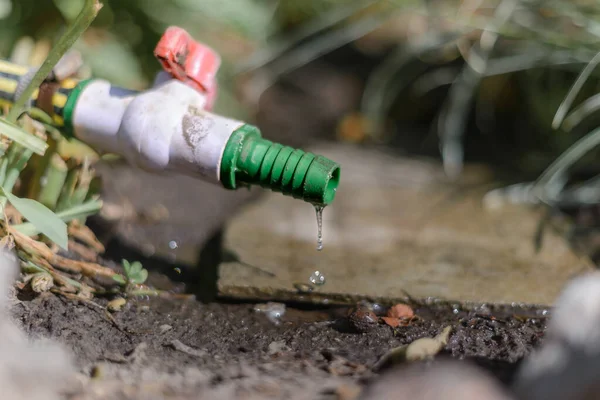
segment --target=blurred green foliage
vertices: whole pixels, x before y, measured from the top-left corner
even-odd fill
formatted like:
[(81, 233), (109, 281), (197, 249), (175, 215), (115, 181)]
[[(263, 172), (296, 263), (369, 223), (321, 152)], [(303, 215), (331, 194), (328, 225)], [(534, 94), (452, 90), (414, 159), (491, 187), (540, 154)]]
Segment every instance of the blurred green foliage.
[[(242, 112), (234, 99), (231, 81), (233, 64), (251, 53), (277, 29), (277, 21), (274, 17), (278, 3), (273, 1), (247, 0), (224, 1), (217, 0), (103, 0), (104, 5), (93, 25), (75, 47), (80, 51), (94, 76), (107, 79), (119, 85), (140, 90), (151, 83), (154, 75), (159, 69), (159, 65), (153, 56), (153, 50), (164, 30), (171, 25), (181, 26), (197, 39), (217, 49), (224, 61), (220, 74), (220, 94), (218, 107), (228, 106), (234, 112)], [(23, 36), (30, 36), (36, 39), (56, 38), (81, 9), (83, 0), (0, 0), (0, 57), (8, 56), (16, 41)]]
[[(470, 114), (509, 104), (527, 119), (537, 133), (516, 140), (515, 147), (526, 145), (528, 153), (515, 162), (523, 169), (540, 173), (554, 157), (596, 126), (600, 115), (600, 99), (593, 98), (598, 92), (598, 74), (595, 70), (569, 106), (564, 125), (553, 126), (556, 112), (579, 73), (600, 49), (600, 1), (589, 0), (103, 0), (104, 6), (97, 19), (75, 47), (82, 52), (91, 73), (125, 87), (140, 89), (150, 84), (159, 66), (153, 55), (154, 46), (169, 25), (180, 25), (197, 39), (215, 48), (224, 60), (219, 74), (220, 86), (215, 111), (246, 119), (246, 107), (239, 101), (238, 73), (263, 69), (264, 88), (286, 73), (351, 42), (368, 57), (381, 57), (381, 61), (367, 77), (359, 111), (369, 123), (368, 137), (384, 141), (389, 139), (388, 122), (414, 113), (417, 93), (425, 97), (441, 87), (445, 90), (442, 108), (431, 125), (439, 140), (448, 171), (460, 171), (464, 150), (463, 141)], [(83, 0), (0, 0), (0, 56), (7, 56), (18, 39), (26, 35), (37, 39), (56, 38), (81, 7)], [(493, 118), (486, 120), (486, 111), (475, 119), (497, 126)], [(403, 110), (394, 107), (400, 97), (404, 99)]]

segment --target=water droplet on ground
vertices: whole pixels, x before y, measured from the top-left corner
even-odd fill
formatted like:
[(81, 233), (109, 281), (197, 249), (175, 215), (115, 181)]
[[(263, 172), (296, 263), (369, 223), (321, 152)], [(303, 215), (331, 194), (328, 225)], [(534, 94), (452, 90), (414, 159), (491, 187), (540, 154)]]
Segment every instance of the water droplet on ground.
[(178, 248), (179, 246), (177, 241), (175, 240), (171, 240), (168, 245), (171, 250), (174, 250)]
[(319, 286), (323, 285), (326, 283), (326, 279), (324, 275), (319, 271), (314, 271), (312, 275), (309, 277), (309, 281), (313, 284)]
[(541, 309), (543, 310), (537, 310), (536, 314), (540, 316), (549, 316), (549, 310), (545, 309)]
[(260, 312), (265, 314), (266, 316), (273, 324), (278, 325), (281, 323), (281, 319), (284, 315), (286, 311), (286, 305), (282, 303), (268, 302), (269, 303), (255, 305), (254, 310), (256, 312)]

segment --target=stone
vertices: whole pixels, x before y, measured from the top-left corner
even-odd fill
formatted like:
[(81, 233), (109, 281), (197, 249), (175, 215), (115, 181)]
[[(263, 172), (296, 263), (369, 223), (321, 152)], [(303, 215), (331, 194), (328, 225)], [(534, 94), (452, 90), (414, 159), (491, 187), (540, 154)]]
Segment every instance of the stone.
[(600, 397), (600, 382), (597, 377), (600, 369), (600, 272), (596, 271), (576, 278), (567, 285), (557, 301), (542, 346), (525, 359), (518, 373), (515, 388), (520, 398), (535, 400), (554, 400), (563, 399), (584, 400)]
[(411, 399), (430, 400), (436, 399), (455, 400), (474, 400), (478, 399), (493, 400), (510, 400), (511, 398), (495, 380), (479, 369), (465, 363), (456, 361), (442, 361), (430, 366), (425, 363), (413, 364), (407, 367), (401, 367), (393, 369), (376, 379), (363, 390), (358, 400), (376, 399), (381, 400), (407, 400)]
[[(403, 158), (381, 150), (338, 144), (310, 149), (341, 163), (341, 181), (335, 201), (323, 211), (323, 251), (316, 251), (317, 229), (315, 211), (311, 205), (273, 192), (247, 207), (228, 224), (224, 240), (224, 247), (237, 255), (237, 260), (225, 260), (220, 265), (219, 291), (221, 295), (242, 298), (282, 298), (314, 302), (343, 301), (345, 296), (360, 296), (370, 298), (401, 298), (407, 293), (416, 298), (430, 297), (461, 302), (490, 303), (518, 303), (552, 305), (567, 279), (594, 268), (589, 259), (576, 255), (561, 235), (547, 228), (540, 250), (536, 251), (534, 240), (544, 210), (538, 207), (510, 204), (490, 209), (483, 206), (483, 199), (494, 183), (488, 170), (478, 165), (467, 166), (463, 176), (455, 185), (448, 182), (439, 163), (427, 160)], [(316, 269), (328, 277), (326, 283), (309, 293), (298, 293), (293, 285), (307, 281)], [(248, 265), (255, 266), (268, 273), (259, 273)]]

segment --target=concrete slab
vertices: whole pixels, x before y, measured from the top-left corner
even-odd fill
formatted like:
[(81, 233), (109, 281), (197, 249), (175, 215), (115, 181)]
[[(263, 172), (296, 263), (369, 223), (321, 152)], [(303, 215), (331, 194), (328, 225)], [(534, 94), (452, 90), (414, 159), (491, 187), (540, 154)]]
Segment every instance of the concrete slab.
[(220, 265), (220, 295), (236, 297), (268, 297), (274, 294), (293, 299), (297, 284), (306, 284), (314, 270), (322, 271), (326, 278), (326, 284), (317, 288), (316, 302), (360, 296), (400, 298), (407, 292), (415, 298), (431, 297), (464, 302), (487, 303), (522, 303), (551, 305), (566, 280), (593, 267), (589, 259), (577, 256), (558, 233), (547, 231), (540, 252), (535, 252), (534, 237), (542, 211), (520, 206), (508, 206), (493, 210), (484, 209), (481, 198), (489, 188), (490, 177), (484, 168), (470, 166), (460, 184), (464, 189), (447, 183), (438, 163), (397, 157), (380, 151), (342, 145), (333, 145), (312, 150), (330, 157), (342, 164), (342, 179), (335, 202), (323, 212), (324, 251), (316, 251), (317, 230), (315, 212), (312, 206), (274, 193), (249, 206), (228, 224), (224, 246), (238, 258), (230, 257)]

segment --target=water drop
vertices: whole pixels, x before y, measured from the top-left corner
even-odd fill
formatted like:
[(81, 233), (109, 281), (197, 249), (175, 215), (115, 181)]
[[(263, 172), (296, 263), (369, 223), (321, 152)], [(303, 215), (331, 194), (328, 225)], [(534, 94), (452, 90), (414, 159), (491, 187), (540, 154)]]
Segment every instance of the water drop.
[(178, 247), (178, 242), (175, 240), (171, 240), (168, 245), (171, 250), (174, 250), (178, 248), (179, 246)]
[(179, 268), (174, 268), (174, 271), (179, 274), (181, 274), (181, 269)]
[(267, 317), (273, 324), (278, 325), (281, 323), (281, 318), (285, 315), (286, 309), (286, 305), (282, 303), (270, 302), (264, 304), (259, 304), (255, 305), (254, 310), (255, 312), (259, 312), (264, 313)]
[(538, 310), (536, 311), (536, 315), (544, 317), (544, 316), (548, 316), (549, 315), (549, 311), (546, 309), (541, 309), (543, 310)]
[(315, 206), (316, 215), (318, 232), (317, 239), (317, 250), (320, 251), (323, 249), (322, 228), (322, 215), (324, 207), (322, 206)]
[(312, 275), (309, 277), (309, 281), (313, 284), (319, 286), (324, 285), (326, 281), (326, 279), (324, 275), (319, 271), (314, 271)]

